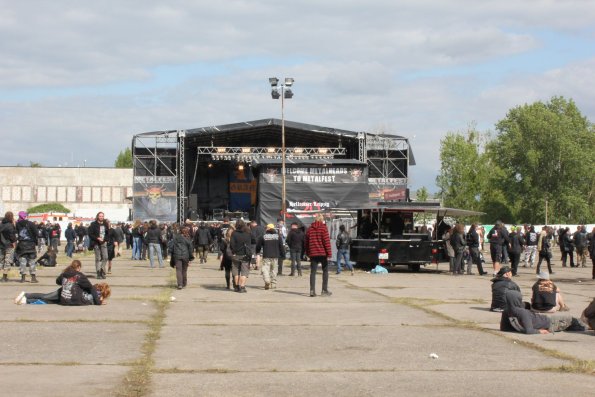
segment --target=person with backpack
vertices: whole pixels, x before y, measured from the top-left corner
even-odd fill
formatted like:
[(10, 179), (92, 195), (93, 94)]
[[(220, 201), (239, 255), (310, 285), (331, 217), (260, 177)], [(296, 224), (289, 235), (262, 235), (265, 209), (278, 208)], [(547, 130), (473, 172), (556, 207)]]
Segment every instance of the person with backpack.
[(342, 257), (345, 263), (345, 267), (350, 270), (352, 277), (354, 274), (354, 270), (352, 265), (349, 260), (349, 249), (351, 242), (351, 238), (347, 232), (344, 225), (339, 225), (339, 233), (336, 240), (337, 253), (337, 257), (336, 261), (337, 265), (337, 274), (340, 274), (342, 270), (341, 264)]
[(252, 237), (250, 228), (245, 223), (242, 219), (236, 221), (235, 229), (230, 238), (230, 246), (232, 254), (232, 272), (234, 279), (235, 286), (234, 287), (236, 292), (242, 293), (246, 293), (247, 291), (245, 287), (249, 275), (251, 258), (253, 252), (251, 248)]
[(265, 234), (260, 237), (257, 241), (255, 252), (258, 256), (262, 252), (262, 273), (264, 284), (265, 282), (264, 289), (267, 290), (276, 288), (276, 274), (275, 265), (283, 250), (283, 240), (281, 235), (275, 228), (275, 224), (267, 224)]
[(27, 266), (28, 267), (31, 278), (31, 283), (38, 283), (36, 276), (36, 260), (37, 252), (36, 248), (38, 231), (34, 223), (28, 220), (28, 214), (24, 211), (20, 211), (18, 215), (18, 220), (16, 224), (17, 237), (18, 241), (16, 249), (16, 254), (19, 259), (21, 279), (21, 283), (26, 281)]
[(14, 255), (17, 239), (15, 224), (14, 219), (14, 215), (11, 211), (6, 212), (2, 221), (0, 224), (0, 267), (3, 273), (1, 282), (8, 282), (8, 273), (14, 261)]

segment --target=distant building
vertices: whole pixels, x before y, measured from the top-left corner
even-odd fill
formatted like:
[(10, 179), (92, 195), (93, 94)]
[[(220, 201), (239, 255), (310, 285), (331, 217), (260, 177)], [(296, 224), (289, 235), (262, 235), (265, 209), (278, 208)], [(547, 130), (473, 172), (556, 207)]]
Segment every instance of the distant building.
[(133, 169), (81, 167), (74, 168), (60, 167), (0, 167), (0, 217), (7, 211), (11, 211), (16, 214), (20, 211), (42, 204), (57, 202), (70, 209), (73, 215), (79, 217), (94, 217), (98, 211), (103, 211), (111, 221), (125, 221), (129, 219), (131, 203), (133, 173)]

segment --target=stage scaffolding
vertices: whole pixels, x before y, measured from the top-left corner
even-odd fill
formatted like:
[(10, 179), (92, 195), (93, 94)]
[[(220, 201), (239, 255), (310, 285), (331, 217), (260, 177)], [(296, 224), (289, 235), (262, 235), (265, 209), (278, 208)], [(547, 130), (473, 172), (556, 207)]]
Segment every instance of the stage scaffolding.
[[(196, 130), (175, 130), (151, 132), (135, 135), (132, 144), (135, 183), (142, 180), (145, 187), (150, 184), (162, 186), (165, 182), (173, 181), (175, 188), (175, 213), (171, 218), (183, 222), (188, 211), (188, 199), (189, 193), (186, 185), (191, 184), (187, 179), (187, 174), (185, 157), (190, 153), (197, 157), (193, 164), (198, 165), (198, 160), (250, 162), (257, 158), (280, 158), (282, 154), (280, 147), (230, 145), (226, 146), (216, 145), (206, 146), (194, 143), (193, 139), (204, 133)], [(408, 140), (401, 136), (341, 130), (339, 134), (333, 129), (326, 131), (325, 126), (318, 129), (302, 130), (312, 135), (312, 147), (287, 147), (285, 153), (287, 159), (330, 159), (350, 157), (365, 162), (368, 166), (368, 182), (372, 191), (382, 192), (388, 190), (400, 189), (405, 190), (408, 183), (408, 168), (415, 163)], [(205, 129), (204, 135), (212, 136), (213, 132), (224, 135), (226, 125)], [(326, 145), (314, 148), (317, 134), (325, 137)], [(356, 152), (349, 153), (344, 146), (349, 141), (356, 145)], [(140, 186), (135, 186), (135, 198), (145, 193)], [(335, 145), (328, 145), (329, 136), (335, 140)], [(133, 219), (138, 217), (133, 204)], [(300, 123), (293, 123), (298, 130)], [(251, 126), (256, 122), (249, 122), (246, 126)], [(274, 118), (270, 123), (276, 123)]]

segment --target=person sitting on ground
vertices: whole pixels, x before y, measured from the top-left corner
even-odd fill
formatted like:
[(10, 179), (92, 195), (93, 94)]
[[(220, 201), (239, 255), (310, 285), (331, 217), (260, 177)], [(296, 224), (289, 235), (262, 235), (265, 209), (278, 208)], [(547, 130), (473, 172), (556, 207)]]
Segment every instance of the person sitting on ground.
[[(40, 301), (44, 304), (59, 304), (60, 300), (61, 288), (49, 293), (27, 293), (23, 291), (15, 298), (15, 303), (20, 305), (25, 304), (34, 304)], [(98, 295), (98, 300), (93, 299), (89, 301), (88, 305), (103, 305), (107, 304), (106, 300), (111, 296), (111, 287), (106, 283), (99, 283), (92, 286)]]
[(537, 276), (538, 279), (532, 287), (531, 309), (536, 312), (547, 313), (554, 313), (558, 311), (567, 311), (570, 309), (565, 304), (560, 290), (558, 288), (550, 279), (549, 274), (545, 272), (540, 272)]
[(539, 314), (526, 309), (522, 299), (521, 293), (517, 291), (506, 291), (506, 297), (507, 307), (502, 314), (500, 326), (500, 331), (517, 332), (528, 334), (545, 334), (563, 331), (584, 331), (588, 328), (581, 320), (568, 314), (555, 314), (549, 315)]
[(89, 280), (86, 275), (81, 272), (82, 263), (78, 260), (73, 260), (72, 262), (56, 280), (56, 283), (62, 285), (59, 304), (72, 306), (89, 305), (93, 304), (98, 305), (102, 304), (102, 300), (100, 299), (98, 294)]
[(496, 276), (491, 280), (492, 284), (492, 301), (490, 311), (497, 312), (503, 312), (506, 308), (506, 292), (510, 290), (516, 291), (520, 293), (520, 288), (512, 279), (512, 271), (510, 267), (504, 265), (498, 272)]
[(55, 267), (57, 264), (57, 255), (56, 253), (50, 245), (48, 249), (36, 262), (38, 265), (46, 267)]
[(588, 324), (588, 325), (591, 329), (595, 330), (595, 297), (592, 301), (583, 312), (581, 318), (582, 321)]

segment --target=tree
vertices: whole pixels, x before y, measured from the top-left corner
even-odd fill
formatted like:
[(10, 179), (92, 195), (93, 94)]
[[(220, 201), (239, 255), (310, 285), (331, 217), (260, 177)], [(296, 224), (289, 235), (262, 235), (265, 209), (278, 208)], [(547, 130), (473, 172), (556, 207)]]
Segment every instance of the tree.
[(133, 168), (133, 163), (132, 152), (130, 148), (125, 149), (119, 153), (114, 166), (117, 168)]
[[(416, 201), (420, 202), (424, 202), (428, 200), (429, 196), (428, 189), (424, 186), (422, 187), (416, 191)], [(419, 222), (424, 224), (429, 220), (434, 218), (433, 216), (422, 212), (416, 212), (414, 216), (415, 218), (415, 222)]]
[(30, 167), (34, 168), (38, 168), (42, 167), (41, 163), (37, 162), (30, 161)]
[(502, 171), (502, 188), (506, 201), (510, 203), (517, 222), (541, 223), (545, 221), (545, 201), (549, 201), (549, 223), (588, 222), (595, 217), (595, 137), (595, 128), (580, 112), (572, 100), (567, 100), (562, 97), (553, 97), (548, 103), (538, 102), (516, 107), (510, 110), (505, 118), (496, 124), (498, 135), (489, 145), (490, 158)]
[(45, 203), (47, 204), (43, 204), (32, 207), (28, 209), (27, 210), (28, 213), (42, 213), (51, 212), (68, 213), (72, 212), (70, 210), (59, 203)]
[(488, 173), (486, 155), (482, 152), (483, 142), (488, 136), (477, 131), (474, 124), (471, 124), (465, 132), (450, 132), (441, 141), (440, 151), (441, 169), (436, 181), (443, 206), (473, 210), (480, 210), (480, 202), (486, 189), (486, 181)]

